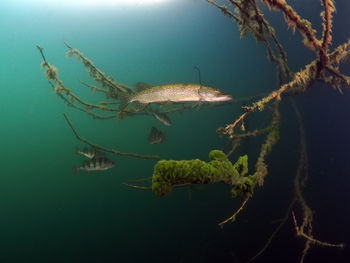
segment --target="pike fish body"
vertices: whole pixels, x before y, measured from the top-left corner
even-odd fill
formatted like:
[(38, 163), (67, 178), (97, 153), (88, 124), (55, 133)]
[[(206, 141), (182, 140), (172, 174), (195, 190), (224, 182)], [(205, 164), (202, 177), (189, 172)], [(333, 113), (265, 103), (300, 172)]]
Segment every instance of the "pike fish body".
[(120, 103), (125, 105), (124, 107), (133, 102), (138, 102), (144, 104), (156, 103), (169, 102), (179, 103), (180, 102), (222, 102), (232, 100), (232, 96), (224, 93), (217, 89), (207, 86), (196, 84), (171, 84), (167, 85), (154, 86), (140, 91), (130, 95), (125, 101)]

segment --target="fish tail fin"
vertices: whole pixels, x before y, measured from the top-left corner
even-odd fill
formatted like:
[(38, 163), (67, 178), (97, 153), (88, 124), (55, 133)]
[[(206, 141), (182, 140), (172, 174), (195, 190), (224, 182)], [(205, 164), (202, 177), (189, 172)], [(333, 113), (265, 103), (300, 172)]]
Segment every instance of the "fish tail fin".
[(131, 94), (129, 94), (125, 92), (119, 92), (118, 94), (118, 98), (120, 102), (119, 111), (123, 111), (128, 105), (130, 102)]
[(76, 147), (75, 152), (76, 155), (78, 155), (80, 151), (78, 147)]
[(76, 175), (78, 173), (79, 169), (79, 167), (75, 166), (73, 166), (72, 169), (73, 174)]

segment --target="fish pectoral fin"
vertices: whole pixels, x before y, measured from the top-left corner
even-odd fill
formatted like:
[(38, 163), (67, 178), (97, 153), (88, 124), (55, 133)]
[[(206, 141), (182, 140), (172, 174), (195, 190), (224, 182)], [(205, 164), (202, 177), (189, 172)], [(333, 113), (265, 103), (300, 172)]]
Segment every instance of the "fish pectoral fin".
[(135, 110), (138, 111), (143, 111), (148, 105), (149, 104), (142, 103), (137, 101), (136, 103), (135, 101)]
[(201, 100), (197, 102), (191, 107), (197, 110), (199, 110), (204, 103), (205, 102)]
[(162, 108), (170, 108), (168, 107), (172, 106), (173, 102), (169, 100), (164, 102), (163, 102), (160, 104)]

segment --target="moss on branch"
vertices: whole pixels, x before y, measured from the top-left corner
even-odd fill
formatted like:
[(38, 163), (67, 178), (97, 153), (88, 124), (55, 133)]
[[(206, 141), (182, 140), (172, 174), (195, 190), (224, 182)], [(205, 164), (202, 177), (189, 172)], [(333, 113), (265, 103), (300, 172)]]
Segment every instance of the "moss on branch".
[(212, 150), (209, 155), (209, 162), (205, 162), (198, 159), (177, 161), (173, 160), (161, 160), (155, 165), (152, 180), (152, 190), (156, 195), (161, 196), (167, 195), (171, 193), (175, 185), (184, 184), (211, 184), (220, 182), (234, 187), (231, 192), (233, 197), (234, 197), (238, 194), (245, 198), (249, 197), (253, 194), (253, 190), (255, 185), (255, 175), (251, 176), (245, 176), (248, 172), (248, 157), (247, 155), (240, 157), (236, 163), (232, 164), (221, 150)]

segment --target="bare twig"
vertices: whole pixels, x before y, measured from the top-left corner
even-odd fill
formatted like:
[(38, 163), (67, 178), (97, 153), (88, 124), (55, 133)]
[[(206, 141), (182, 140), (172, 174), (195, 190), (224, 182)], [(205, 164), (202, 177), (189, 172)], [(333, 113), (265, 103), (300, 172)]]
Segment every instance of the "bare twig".
[(225, 224), (229, 221), (234, 221), (238, 213), (242, 210), (243, 210), (243, 209), (249, 198), (246, 198), (244, 202), (242, 204), (240, 208), (230, 217), (226, 219), (218, 224), (221, 227), (225, 226), (223, 225)]

